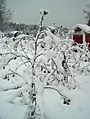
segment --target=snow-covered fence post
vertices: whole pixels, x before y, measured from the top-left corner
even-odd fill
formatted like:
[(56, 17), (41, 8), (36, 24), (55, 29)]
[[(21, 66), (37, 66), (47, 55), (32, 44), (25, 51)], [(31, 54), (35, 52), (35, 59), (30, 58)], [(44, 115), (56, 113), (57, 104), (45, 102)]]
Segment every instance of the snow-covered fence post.
[(40, 119), (40, 115), (42, 114), (38, 115), (40, 114), (35, 114), (37, 113), (36, 110), (37, 106), (36, 95), (37, 91), (36, 91), (35, 76), (35, 63), (38, 56), (37, 51), (38, 44), (38, 40), (42, 30), (44, 17), (47, 13), (48, 15), (48, 12), (44, 10), (43, 10), (41, 11), (40, 12), (41, 17), (40, 20), (40, 24), (38, 32), (35, 39), (34, 46), (34, 53), (32, 61), (32, 77), (31, 86), (31, 90), (29, 96), (30, 94), (30, 100), (27, 110), (25, 117), (25, 119)]

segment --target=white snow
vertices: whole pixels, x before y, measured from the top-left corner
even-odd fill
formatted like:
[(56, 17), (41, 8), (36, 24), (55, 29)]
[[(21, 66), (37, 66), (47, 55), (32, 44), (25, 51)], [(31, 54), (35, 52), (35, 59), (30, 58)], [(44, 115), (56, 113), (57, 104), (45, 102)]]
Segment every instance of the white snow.
[[(42, 98), (44, 102), (44, 110), (45, 114), (48, 118), (49, 119), (66, 119), (90, 119), (90, 78), (89, 78), (90, 76), (79, 75), (77, 74), (76, 76), (77, 80), (79, 83), (79, 87), (73, 90), (62, 89), (62, 92), (70, 97), (71, 101), (70, 105), (65, 105), (63, 104), (63, 100), (61, 96), (54, 90), (50, 89), (45, 89), (45, 92), (43, 98)], [(5, 117), (7, 119), (23, 119), (26, 111), (26, 106), (21, 104), (16, 101), (16, 103), (14, 104), (9, 103), (8, 100), (11, 94), (15, 93), (11, 90), (12, 91), (0, 91), (0, 115), (1, 117)], [(1, 79), (0, 82), (0, 84), (3, 85), (7, 85), (8, 81), (6, 84), (6, 82), (2, 83)]]
[(70, 28), (69, 32), (73, 32), (71, 31), (76, 30), (74, 29), (78, 27), (87, 33), (90, 33), (90, 26), (89, 26), (86, 24), (78, 24), (74, 25), (74, 26)]
[(90, 81), (89, 77), (81, 76), (77, 75), (78, 81), (79, 79), (80, 88), (78, 88), (74, 90), (69, 90), (71, 91), (66, 90), (65, 93), (66, 94), (71, 98), (71, 104), (69, 106), (65, 105), (62, 104), (63, 100), (62, 102), (61, 98), (55, 91), (51, 90), (47, 89), (49, 90), (46, 90), (44, 98), (45, 106), (46, 113), (49, 118), (50, 119), (67, 119), (65, 118), (70, 119), (90, 119), (90, 100), (89, 102), (90, 96)]
[(4, 119), (23, 119), (23, 118), (25, 114), (26, 108), (27, 107), (22, 105), (16, 104), (12, 104), (7, 101), (9, 97), (9, 92), (0, 92), (0, 117), (2, 117)]

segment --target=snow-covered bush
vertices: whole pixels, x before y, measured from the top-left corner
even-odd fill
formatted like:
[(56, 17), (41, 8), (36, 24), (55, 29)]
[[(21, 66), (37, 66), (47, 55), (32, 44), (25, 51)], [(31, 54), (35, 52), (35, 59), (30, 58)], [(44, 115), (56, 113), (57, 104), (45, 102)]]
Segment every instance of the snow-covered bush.
[[(76, 44), (78, 45), (73, 45), (74, 43), (72, 40), (68, 39), (63, 39), (52, 33), (49, 27), (43, 26), (43, 21), (45, 16), (48, 12), (44, 10), (41, 10), (40, 13), (41, 16), (40, 21), (40, 25), (39, 30), (36, 36), (37, 37), (34, 37), (30, 35), (26, 35), (22, 34), (16, 37), (16, 38), (12, 37), (9, 39), (5, 39), (4, 37), (4, 40), (1, 45), (2, 45), (2, 52), (0, 52), (0, 61), (1, 63), (0, 68), (3, 73), (2, 78), (3, 76), (3, 80), (7, 80), (9, 83), (9, 85), (5, 85), (4, 87), (0, 87), (0, 90), (6, 91), (9, 90), (14, 90), (14, 94), (7, 100), (11, 103), (15, 103), (13, 102), (18, 101), (24, 104), (28, 105), (27, 111), (25, 117), (25, 119), (34, 119), (34, 118), (38, 119), (38, 117), (42, 119), (44, 119), (43, 113), (41, 113), (42, 108), (43, 106), (41, 97), (42, 97), (44, 93), (44, 89), (51, 89), (57, 91), (60, 96), (61, 96), (63, 100), (63, 104), (65, 104), (69, 105), (71, 101), (67, 96), (60, 92), (60, 90), (62, 87), (66, 89), (73, 89), (77, 88), (77, 82), (75, 78), (75, 74), (76, 72), (81, 73), (82, 69), (86, 74), (90, 71), (89, 68), (89, 53), (86, 47)], [(83, 66), (82, 68), (82, 63), (87, 65)]]

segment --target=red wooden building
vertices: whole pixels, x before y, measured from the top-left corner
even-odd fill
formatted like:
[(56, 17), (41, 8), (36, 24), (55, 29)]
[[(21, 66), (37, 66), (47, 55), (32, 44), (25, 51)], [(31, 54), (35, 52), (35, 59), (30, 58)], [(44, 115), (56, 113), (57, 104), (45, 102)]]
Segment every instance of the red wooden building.
[(88, 48), (90, 51), (90, 26), (89, 26), (85, 24), (76, 24), (76, 25), (72, 27), (69, 31), (70, 34), (71, 32), (72, 38), (75, 42), (82, 44), (85, 44), (86, 46), (86, 42), (88, 44)]

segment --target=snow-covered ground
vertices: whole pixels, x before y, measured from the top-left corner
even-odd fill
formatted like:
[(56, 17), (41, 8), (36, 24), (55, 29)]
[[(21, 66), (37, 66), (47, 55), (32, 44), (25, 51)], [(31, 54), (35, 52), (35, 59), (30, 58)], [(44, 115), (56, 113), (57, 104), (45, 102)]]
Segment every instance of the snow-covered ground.
[(90, 119), (90, 78), (89, 78), (90, 76), (77, 75), (77, 79), (79, 84), (79, 87), (77, 89), (73, 90), (64, 90), (64, 93), (70, 97), (71, 98), (71, 102), (70, 105), (63, 105), (61, 101), (60, 97), (55, 91), (49, 90), (46, 91), (44, 97), (45, 109), (47, 114), (50, 119), (67, 119), (65, 118), (70, 119)]
[[(78, 86), (77, 88), (73, 90), (74, 89), (69, 90), (65, 89), (60, 92), (62, 92), (68, 96), (70, 97), (71, 101), (70, 105), (64, 105), (61, 97), (55, 90), (49, 89), (45, 89), (45, 92), (43, 97), (44, 109), (45, 114), (47, 117), (47, 119), (67, 119), (90, 119), (90, 75), (86, 76), (82, 74), (83, 75), (78, 75), (77, 73), (76, 77), (78, 82)], [(8, 103), (8, 99), (11, 97), (9, 96), (15, 92), (11, 90), (9, 91), (0, 91), (0, 116), (5, 119), (23, 119), (25, 115), (26, 109), (27, 106), (17, 102), (17, 100), (15, 104)], [(7, 83), (4, 81), (0, 80), (0, 85), (7, 85), (8, 81)]]

